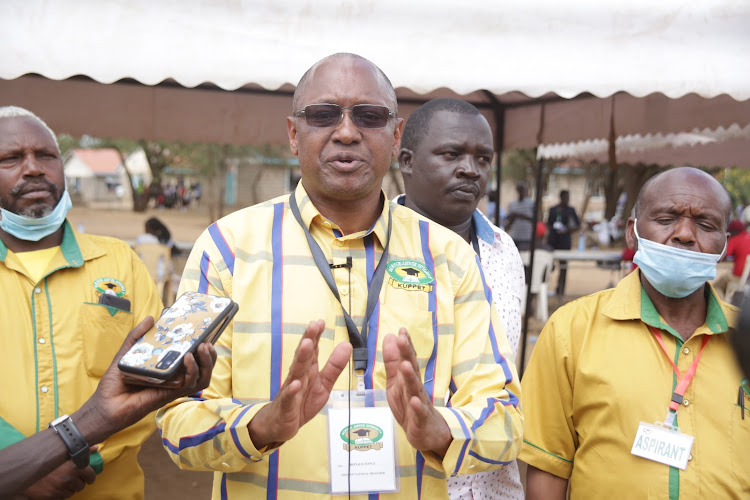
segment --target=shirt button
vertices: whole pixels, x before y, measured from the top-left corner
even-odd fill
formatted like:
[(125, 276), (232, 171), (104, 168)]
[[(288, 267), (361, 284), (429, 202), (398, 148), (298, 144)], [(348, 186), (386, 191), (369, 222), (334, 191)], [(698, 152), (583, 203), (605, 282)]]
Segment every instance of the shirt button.
[(341, 247), (342, 245), (343, 247), (345, 243), (342, 241), (337, 239), (336, 241), (335, 239), (335, 245)]
[(686, 406), (686, 407), (690, 405), (690, 401), (688, 399), (684, 399), (683, 401), (683, 405)]
[(42, 393), (47, 393), (48, 391), (48, 387), (46, 386), (41, 386), (40, 390), (41, 390)]
[(686, 355), (690, 353), (690, 349), (687, 347), (686, 346), (683, 350), (683, 353)]
[(325, 227), (330, 228), (332, 227), (332, 224), (328, 221), (324, 221), (323, 224)]
[(34, 293), (39, 294), (41, 293), (41, 288), (37, 287), (34, 289)]
[(44, 338), (39, 338), (38, 342), (41, 344), (44, 344), (46, 342)]
[(348, 289), (349, 288), (345, 286), (341, 288), (340, 291), (342, 295), (347, 295), (349, 291)]
[(691, 461), (693, 459), (693, 455), (691, 454), (689, 454), (688, 461)]

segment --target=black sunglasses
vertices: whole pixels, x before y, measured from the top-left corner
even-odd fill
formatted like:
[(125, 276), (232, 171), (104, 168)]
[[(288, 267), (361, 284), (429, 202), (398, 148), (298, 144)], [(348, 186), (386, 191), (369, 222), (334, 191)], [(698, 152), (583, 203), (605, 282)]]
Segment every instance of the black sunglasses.
[(313, 127), (334, 127), (338, 125), (342, 122), (345, 110), (349, 110), (351, 118), (356, 126), (360, 128), (381, 128), (385, 127), (390, 117), (394, 117), (397, 115), (384, 106), (367, 104), (359, 104), (349, 108), (343, 108), (336, 104), (325, 104), (312, 104), (305, 107), (304, 109), (294, 112), (295, 117), (304, 116), (307, 125)]

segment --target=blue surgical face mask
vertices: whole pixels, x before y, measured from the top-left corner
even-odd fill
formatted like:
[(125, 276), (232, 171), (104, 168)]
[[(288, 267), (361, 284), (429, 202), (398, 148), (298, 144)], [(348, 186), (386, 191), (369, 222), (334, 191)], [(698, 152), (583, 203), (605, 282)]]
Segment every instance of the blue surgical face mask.
[(638, 248), (633, 259), (650, 284), (663, 295), (673, 298), (682, 298), (691, 294), (703, 286), (706, 282), (714, 279), (716, 275), (716, 266), (726, 250), (726, 240), (723, 252), (719, 254), (710, 254), (673, 247), (642, 238), (637, 233), (637, 218), (634, 222), (635, 235), (638, 243)]
[(72, 203), (66, 188), (59, 201), (51, 213), (45, 216), (37, 218), (22, 216), (0, 208), (1, 219), (0, 226), (5, 232), (21, 240), (30, 241), (37, 241), (53, 233), (60, 228), (64, 221), (68, 211), (72, 208)]

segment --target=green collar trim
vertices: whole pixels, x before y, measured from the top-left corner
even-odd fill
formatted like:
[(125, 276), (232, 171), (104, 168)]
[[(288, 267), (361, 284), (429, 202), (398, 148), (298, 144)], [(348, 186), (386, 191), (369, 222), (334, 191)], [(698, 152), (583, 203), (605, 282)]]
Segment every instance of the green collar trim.
[(721, 306), (712, 289), (709, 289), (708, 296), (706, 326), (714, 333), (723, 333), (728, 331), (729, 327), (727, 319)]
[[(71, 267), (79, 267), (83, 265), (84, 261), (83, 256), (69, 221), (66, 219), (63, 224), (64, 230), (62, 242), (60, 246), (63, 256)], [(0, 239), (0, 262), (5, 261), (8, 251), (7, 247)]]
[[(707, 306), (706, 325), (711, 332), (715, 334), (723, 333), (728, 331), (728, 322), (719, 302), (714, 294), (710, 286), (707, 290)], [(643, 287), (641, 285), (641, 318), (643, 322), (656, 328), (664, 330), (668, 332), (678, 339), (682, 338), (678, 332), (662, 321), (650, 298)]]
[(84, 259), (72, 228), (67, 218), (64, 223), (64, 230), (63, 239), (61, 245), (61, 250), (63, 255), (69, 264), (73, 267), (79, 267), (83, 265)]

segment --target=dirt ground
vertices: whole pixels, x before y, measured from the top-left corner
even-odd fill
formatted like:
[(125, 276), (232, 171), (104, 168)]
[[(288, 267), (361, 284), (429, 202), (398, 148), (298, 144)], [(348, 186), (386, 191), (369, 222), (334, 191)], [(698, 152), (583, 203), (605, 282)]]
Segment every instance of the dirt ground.
[[(107, 235), (131, 241), (143, 232), (144, 223), (150, 217), (159, 217), (170, 230), (173, 238), (179, 244), (190, 245), (210, 223), (208, 215), (199, 209), (184, 211), (175, 210), (153, 209), (141, 214), (110, 210), (96, 210), (84, 208), (73, 208), (68, 216), (73, 226), (88, 233)], [(162, 447), (159, 435), (155, 432), (143, 446), (138, 459), (146, 474), (146, 499), (178, 498), (182, 500), (205, 499), (211, 498), (212, 473), (182, 471), (173, 464)], [(592, 263), (572, 264), (568, 271), (566, 296), (549, 298), (550, 313), (569, 300), (607, 288), (620, 279), (620, 273), (598, 268)], [(527, 361), (543, 325), (532, 317), (529, 321), (529, 335), (527, 343)], [(555, 271), (548, 288), (554, 291), (557, 277)]]

